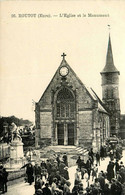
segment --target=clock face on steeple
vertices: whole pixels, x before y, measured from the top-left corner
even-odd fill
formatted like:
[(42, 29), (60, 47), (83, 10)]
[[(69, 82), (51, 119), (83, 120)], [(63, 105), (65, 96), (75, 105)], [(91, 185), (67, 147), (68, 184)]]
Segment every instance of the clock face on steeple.
[(60, 75), (63, 76), (67, 76), (69, 72), (69, 70), (66, 66), (62, 66), (59, 71)]

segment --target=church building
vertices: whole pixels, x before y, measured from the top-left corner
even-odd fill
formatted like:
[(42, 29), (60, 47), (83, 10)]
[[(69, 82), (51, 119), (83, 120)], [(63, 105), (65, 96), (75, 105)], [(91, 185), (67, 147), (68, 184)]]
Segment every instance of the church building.
[[(70, 145), (86, 147), (92, 147), (97, 150), (104, 144), (106, 139), (110, 136), (110, 121), (112, 126), (112, 131), (117, 128), (113, 126), (115, 120), (115, 126), (118, 125), (118, 121), (120, 109), (119, 108), (118, 83), (118, 79), (119, 73), (113, 64), (113, 60), (111, 48), (111, 42), (109, 37), (108, 49), (107, 54), (106, 65), (101, 73), (102, 79), (102, 94), (103, 100), (102, 102), (93, 89), (86, 87), (78, 77), (66, 60), (66, 56), (63, 52), (61, 63), (51, 81), (42, 95), (35, 108), (36, 135), (36, 147), (40, 146), (57, 145), (63, 145), (65, 146)], [(111, 112), (117, 111), (111, 119)], [(113, 110), (106, 109), (113, 105), (114, 105)]]

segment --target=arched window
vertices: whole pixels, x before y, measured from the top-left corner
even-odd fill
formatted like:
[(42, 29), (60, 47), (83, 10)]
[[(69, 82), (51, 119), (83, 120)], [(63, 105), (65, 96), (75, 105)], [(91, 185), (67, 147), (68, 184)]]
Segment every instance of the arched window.
[(64, 88), (59, 91), (57, 95), (56, 106), (56, 117), (59, 118), (74, 118), (75, 112), (75, 100), (73, 95), (71, 91), (68, 89), (64, 87)]

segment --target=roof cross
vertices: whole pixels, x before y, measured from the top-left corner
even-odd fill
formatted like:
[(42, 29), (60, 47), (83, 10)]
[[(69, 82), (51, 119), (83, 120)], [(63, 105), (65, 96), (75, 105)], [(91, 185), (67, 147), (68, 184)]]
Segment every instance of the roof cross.
[(66, 54), (64, 52), (61, 56), (63, 57), (63, 60), (65, 60), (65, 58)]

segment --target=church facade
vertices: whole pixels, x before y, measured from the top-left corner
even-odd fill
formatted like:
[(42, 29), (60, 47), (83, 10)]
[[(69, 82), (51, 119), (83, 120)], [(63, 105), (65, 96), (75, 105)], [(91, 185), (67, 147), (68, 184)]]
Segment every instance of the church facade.
[[(110, 136), (110, 114), (107, 110), (107, 108), (105, 105), (91, 88), (87, 88), (78, 77), (69, 65), (65, 59), (65, 54), (62, 55), (63, 58), (60, 65), (57, 70), (51, 81), (47, 87), (39, 101), (36, 104), (35, 111), (36, 133), (36, 147), (40, 146), (57, 145), (66, 145), (64, 146), (70, 145), (86, 147), (92, 147), (97, 151), (100, 147), (100, 146), (104, 144), (106, 139)], [(103, 82), (105, 75), (104, 71), (101, 72), (102, 78), (102, 90), (105, 91), (103, 88), (105, 88)]]

